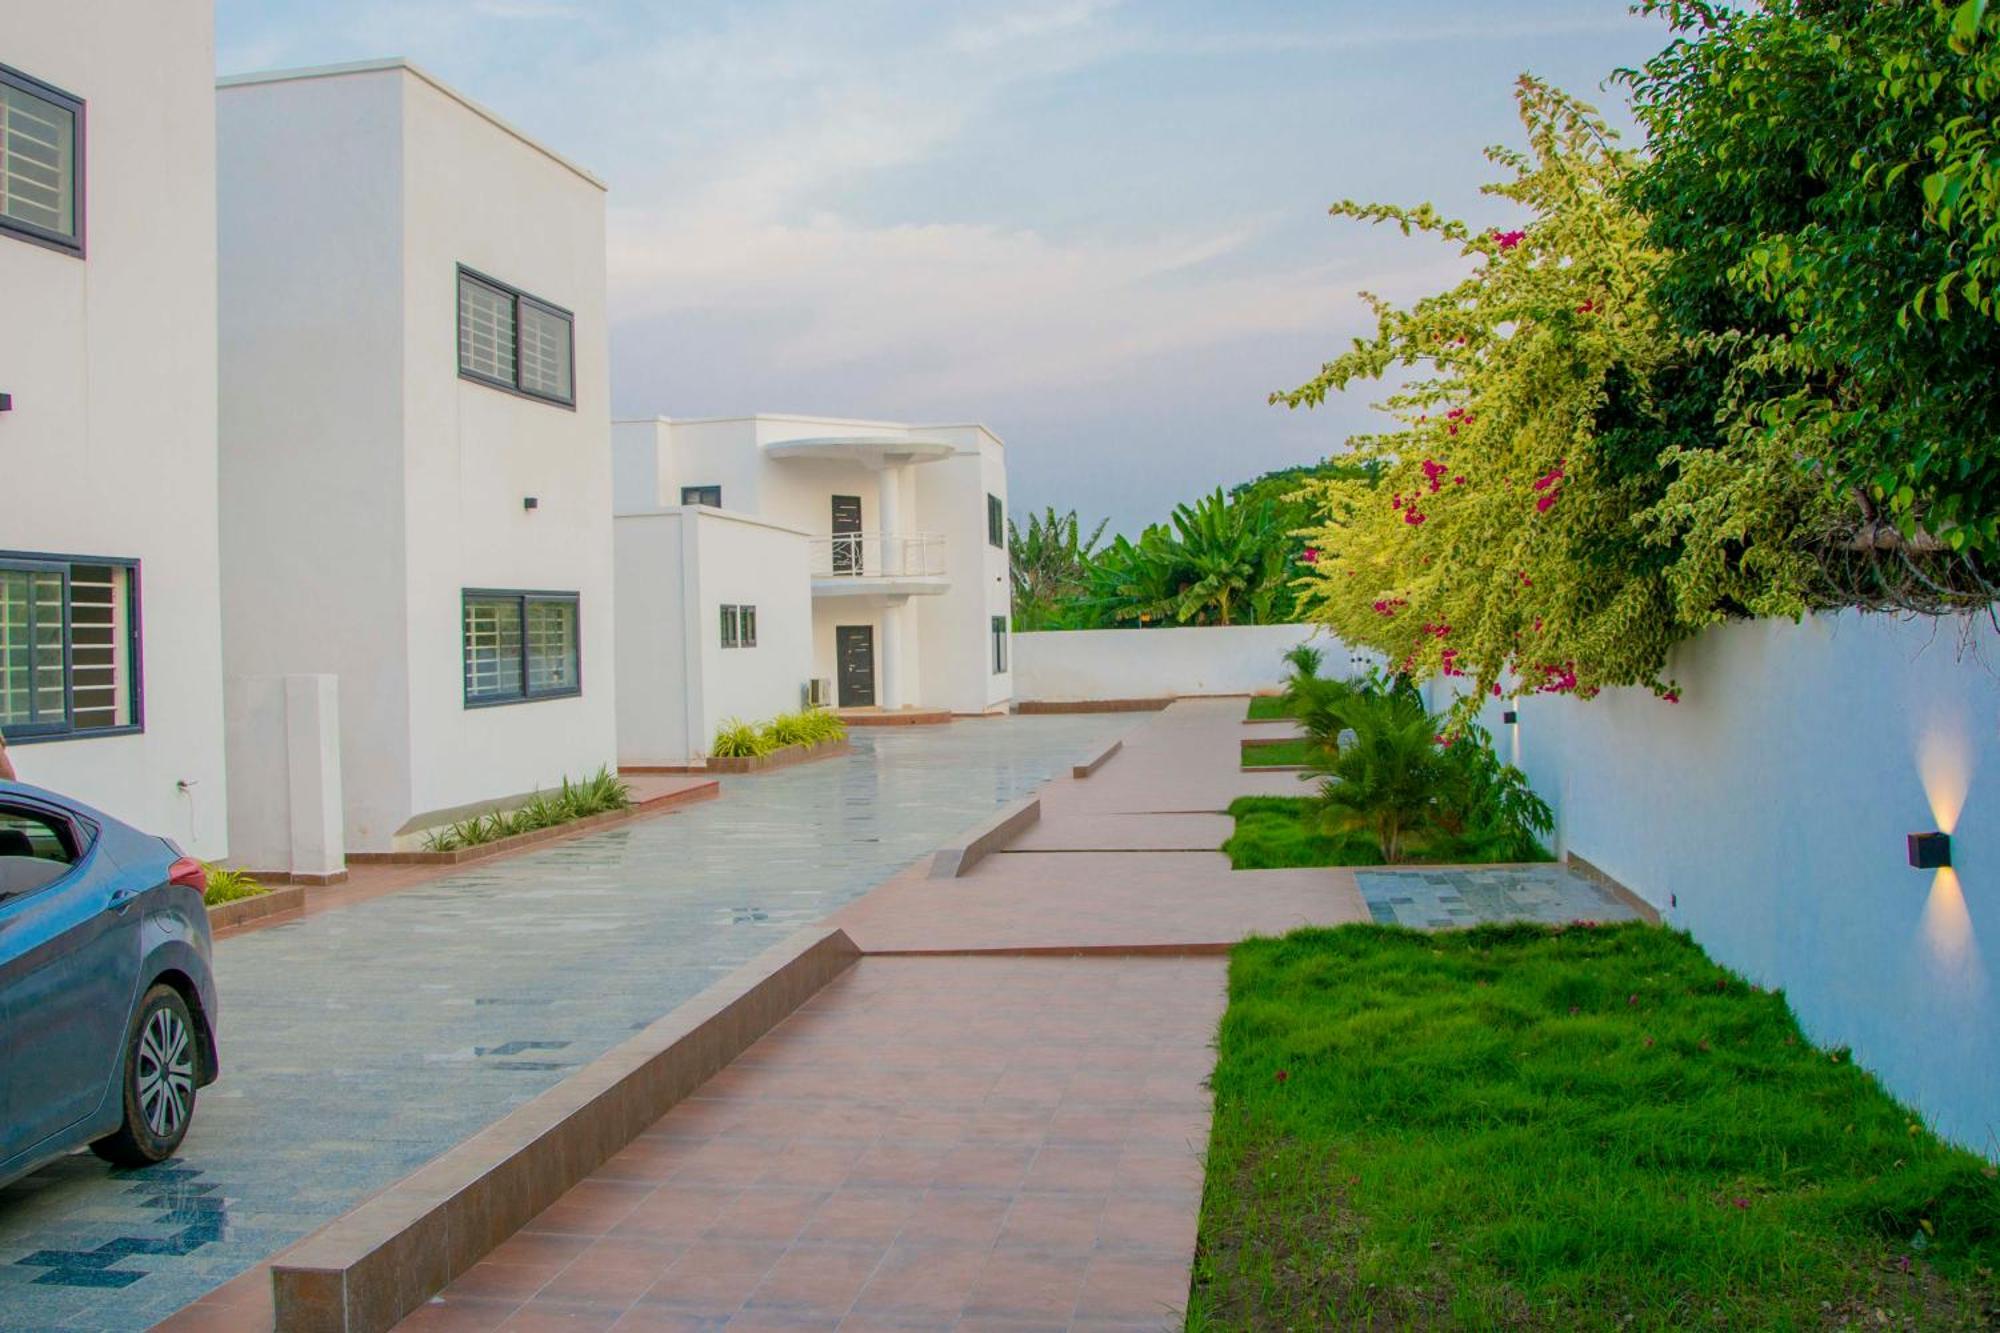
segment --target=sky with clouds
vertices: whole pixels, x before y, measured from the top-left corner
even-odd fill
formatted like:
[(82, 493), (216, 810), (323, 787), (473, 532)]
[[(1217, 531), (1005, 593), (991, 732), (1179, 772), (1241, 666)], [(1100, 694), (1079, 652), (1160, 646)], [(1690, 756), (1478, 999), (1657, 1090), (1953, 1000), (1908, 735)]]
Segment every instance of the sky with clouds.
[(1520, 141), (1510, 97), (1515, 76), (1529, 70), (1589, 98), (1629, 125), (1606, 75), (1659, 49), (1665, 31), (1618, 0), (1230, 0), (813, 0), (218, 0), (219, 73), (397, 55), (408, 57), (609, 181), (613, 413), (691, 416), (783, 411), (915, 421), (984, 421), (1008, 443), (1014, 509), (1054, 505), (1132, 532), (1203, 490), (1327, 455), (1371, 418), (1366, 389), (1309, 414), (1267, 406), (1269, 392), (1299, 383), (1366, 325), (1359, 289), (1408, 298), (1452, 279), (1457, 261), (1433, 245), (1327, 218), (1335, 198), (1434, 202), (1482, 224), (1509, 221), (1508, 205), (1479, 196), (1487, 144)]

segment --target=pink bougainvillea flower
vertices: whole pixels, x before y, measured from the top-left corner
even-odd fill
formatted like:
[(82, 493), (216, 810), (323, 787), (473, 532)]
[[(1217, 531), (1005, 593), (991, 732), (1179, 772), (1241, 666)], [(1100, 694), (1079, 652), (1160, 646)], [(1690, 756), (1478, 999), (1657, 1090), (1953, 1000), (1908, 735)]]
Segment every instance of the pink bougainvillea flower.
[(1668, 690), (1662, 696), (1664, 701), (1670, 704), (1676, 704), (1681, 700), (1677, 690)]
[(1456, 475), (1453, 479), (1455, 485), (1462, 486), (1467, 484), (1467, 479), (1462, 475)]
[(1317, 548), (1307, 547), (1302, 552), (1301, 559), (1303, 563), (1313, 564), (1317, 563), (1319, 554)]
[(1560, 497), (1560, 492), (1553, 492), (1537, 499), (1535, 507), (1538, 513), (1546, 513), (1557, 501)]
[(1533, 582), (1529, 575), (1524, 571), (1517, 571), (1517, 577), (1522, 587), (1533, 587)]
[(1492, 237), (1500, 250), (1510, 250), (1518, 246), (1525, 238), (1525, 232), (1521, 230), (1496, 231), (1492, 232)]
[(1587, 300), (1575, 308), (1578, 314), (1583, 314), (1592, 313), (1596, 308), (1593, 301)]
[(1491, 688), (1491, 692), (1494, 697), (1500, 697), (1502, 694), (1502, 688), (1496, 681)]
[(1404, 520), (1407, 525), (1415, 526), (1427, 522), (1427, 516), (1417, 510), (1413, 506), (1404, 512)]

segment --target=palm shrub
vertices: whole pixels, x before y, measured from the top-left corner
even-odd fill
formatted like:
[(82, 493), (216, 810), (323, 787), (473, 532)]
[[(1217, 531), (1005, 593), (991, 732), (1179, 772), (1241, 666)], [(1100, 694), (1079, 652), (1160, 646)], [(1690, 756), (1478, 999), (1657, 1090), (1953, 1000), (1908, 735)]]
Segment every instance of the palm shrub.
[(1386, 864), (1402, 862), (1410, 838), (1436, 827), (1438, 795), (1447, 773), (1430, 714), (1412, 696), (1400, 692), (1356, 691), (1342, 706), (1341, 717), (1355, 733), (1348, 745), (1321, 748), (1313, 768), (1325, 776), (1321, 786), (1320, 823), (1330, 832), (1364, 831), (1374, 837)]
[(778, 747), (764, 729), (731, 717), (720, 725), (711, 746), (711, 755), (721, 758), (751, 758), (769, 754)]
[(1318, 821), (1330, 833), (1365, 832), (1375, 839), (1384, 863), (1400, 863), (1420, 841), (1433, 859), (1530, 861), (1548, 859), (1540, 839), (1553, 829), (1553, 814), (1519, 770), (1498, 760), (1485, 729), (1471, 723), (1446, 736), (1444, 717), (1431, 714), (1405, 676), (1390, 680), (1314, 681), (1300, 715), (1315, 752), (1314, 770), (1322, 775)]
[(822, 708), (811, 708), (802, 711), (777, 715), (761, 729), (774, 748), (798, 745), (812, 745), (844, 739), (846, 732), (846, 723), (832, 712)]
[(603, 813), (626, 809), (631, 805), (630, 786), (606, 765), (589, 777), (574, 781), (565, 776), (555, 792), (538, 790), (514, 809), (471, 816), (425, 834), (425, 847), (432, 851), (449, 851), (487, 843)]
[(211, 906), (263, 894), (268, 891), (259, 881), (242, 871), (205, 863), (206, 878), (205, 905)]
[(1311, 642), (1301, 642), (1285, 652), (1283, 659), (1291, 668), (1293, 678), (1317, 678), (1324, 661), (1324, 651)]

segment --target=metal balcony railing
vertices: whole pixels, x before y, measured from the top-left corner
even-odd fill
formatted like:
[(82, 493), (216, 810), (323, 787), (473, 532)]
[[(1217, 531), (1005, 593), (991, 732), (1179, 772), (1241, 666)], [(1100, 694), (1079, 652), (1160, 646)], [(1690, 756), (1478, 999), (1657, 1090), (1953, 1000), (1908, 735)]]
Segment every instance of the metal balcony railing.
[(812, 539), (810, 543), (811, 576), (818, 578), (902, 578), (943, 576), (946, 571), (944, 534), (932, 533), (884, 534), (867, 532)]

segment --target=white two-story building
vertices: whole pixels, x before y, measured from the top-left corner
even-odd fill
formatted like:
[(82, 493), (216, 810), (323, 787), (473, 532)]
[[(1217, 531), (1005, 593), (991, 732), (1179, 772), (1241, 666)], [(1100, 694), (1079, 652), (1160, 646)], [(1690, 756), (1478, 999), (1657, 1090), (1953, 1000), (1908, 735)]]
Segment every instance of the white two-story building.
[[(618, 553), (621, 760), (660, 763), (703, 753), (718, 721), (731, 716), (753, 721), (813, 700), (838, 708), (922, 709), (969, 716), (1006, 709), (1010, 699), (1005, 447), (982, 425), (923, 426), (796, 416), (763, 415), (728, 419), (619, 421), (613, 427)], [(658, 626), (665, 618), (679, 626), (666, 639)]]
[(408, 848), (435, 826), (615, 762), (604, 186), (591, 175), (412, 65), (396, 60), (227, 78), (218, 89), (221, 225), (221, 471), (224, 622), (232, 770), (265, 774), (232, 808), (238, 860), (270, 864), (302, 821), (297, 802), (337, 799), (346, 848), (370, 853)]
[(0, 381), (0, 726), (23, 780), (61, 791), (211, 858), (227, 851), (216, 495), (216, 236), (213, 18), (211, 0), (68, 0), (58, 5), (7, 5), (0, 27)]

